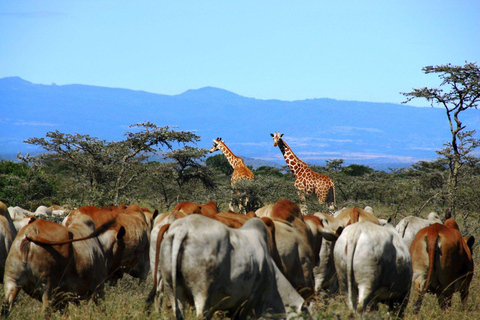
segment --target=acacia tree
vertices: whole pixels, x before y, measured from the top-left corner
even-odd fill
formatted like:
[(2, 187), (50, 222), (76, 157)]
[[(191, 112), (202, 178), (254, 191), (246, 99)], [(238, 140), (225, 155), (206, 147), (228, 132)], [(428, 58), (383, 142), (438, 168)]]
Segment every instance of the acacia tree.
[(159, 151), (159, 147), (173, 148), (173, 143), (182, 143), (195, 142), (199, 140), (199, 136), (187, 131), (176, 131), (168, 127), (159, 127), (152, 123), (147, 122), (133, 125), (129, 128), (134, 128), (136, 132), (127, 132), (125, 140), (108, 142), (88, 135), (62, 133), (58, 131), (46, 133), (46, 138), (30, 138), (24, 142), (40, 146), (48, 152), (40, 157), (65, 163), (76, 176), (76, 180), (81, 183), (86, 180), (91, 199), (98, 199), (97, 194), (105, 201), (109, 200), (118, 205), (119, 193), (132, 183), (139, 173), (140, 164), (155, 152)]
[(202, 164), (201, 161), (209, 151), (206, 149), (200, 149), (189, 146), (186, 146), (182, 149), (174, 150), (165, 154), (164, 158), (167, 159), (173, 160), (175, 164), (172, 169), (175, 171), (175, 179), (180, 189), (182, 189), (184, 185), (191, 181), (200, 181), (207, 189), (211, 189), (215, 187), (215, 183), (212, 177), (212, 172), (210, 168)]
[(448, 183), (449, 187), (449, 211), (455, 219), (455, 214), (457, 199), (457, 191), (459, 176), (465, 163), (469, 162), (473, 159), (468, 155), (479, 145), (478, 139), (474, 138), (475, 130), (468, 131), (464, 131), (466, 127), (460, 120), (460, 113), (473, 108), (477, 109), (480, 98), (480, 69), (476, 63), (470, 63), (466, 62), (464, 66), (455, 66), (450, 64), (435, 66), (427, 66), (421, 69), (426, 74), (437, 74), (442, 81), (440, 85), (448, 88), (445, 90), (438, 88), (425, 88), (414, 89), (410, 93), (401, 93), (407, 97), (406, 103), (415, 98), (423, 98), (430, 102), (432, 106), (439, 106), (444, 108), (449, 122), (451, 135), (451, 140), (445, 144), (445, 148), (437, 152), (448, 159), (449, 171)]

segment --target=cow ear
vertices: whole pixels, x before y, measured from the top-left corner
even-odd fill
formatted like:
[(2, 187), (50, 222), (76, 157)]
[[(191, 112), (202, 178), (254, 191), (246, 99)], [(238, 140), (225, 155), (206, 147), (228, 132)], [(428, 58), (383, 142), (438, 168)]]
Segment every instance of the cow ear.
[(387, 219), (387, 223), (389, 223), (389, 225), (392, 221), (392, 217), (390, 217)]
[(270, 137), (274, 137), (274, 134), (273, 133), (269, 134), (272, 136)]
[(474, 236), (470, 236), (469, 238), (468, 236), (467, 242), (466, 240), (467, 245), (470, 249), (471, 254), (473, 254), (473, 246), (475, 242), (475, 240)]
[(344, 229), (345, 228), (341, 226), (336, 230), (336, 233), (339, 237), (341, 235)]
[(284, 134), (282, 133), (280, 136), (280, 138), (283, 138)]
[(158, 209), (155, 209), (155, 210), (152, 217), (152, 221), (157, 217), (159, 213)]
[(338, 235), (334, 234), (335, 233), (326, 232), (322, 232), (322, 237), (328, 241), (334, 242), (335, 241), (338, 239)]
[(116, 237), (118, 241), (119, 240), (122, 239), (124, 236), (126, 232), (125, 228), (122, 226), (121, 226), (118, 232)]

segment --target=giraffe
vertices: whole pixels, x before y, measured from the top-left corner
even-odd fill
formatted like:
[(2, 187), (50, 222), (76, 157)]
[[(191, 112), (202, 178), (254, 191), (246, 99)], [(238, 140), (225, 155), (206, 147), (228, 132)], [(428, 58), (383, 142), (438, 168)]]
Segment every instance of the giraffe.
[[(210, 154), (218, 150), (221, 150), (231, 166), (232, 166), (234, 170), (232, 174), (231, 181), (231, 185), (233, 188), (237, 181), (244, 180), (254, 180), (254, 175), (252, 171), (246, 166), (242, 158), (237, 156), (227, 147), (225, 143), (221, 138), (213, 139), (213, 146), (210, 150)], [(235, 211), (232, 200), (229, 206), (231, 211)], [(241, 211), (243, 204), (239, 206)], [(232, 199), (233, 201), (233, 190), (232, 192)], [(248, 199), (245, 201), (248, 202)]]
[(318, 173), (314, 171), (304, 162), (296, 156), (286, 142), (282, 138), (284, 134), (276, 133), (271, 135), (274, 141), (273, 146), (278, 146), (284, 157), (287, 164), (292, 172), (295, 176), (295, 185), (299, 197), (302, 204), (300, 205), (302, 214), (307, 214), (306, 195), (307, 194), (314, 192), (316, 195), (320, 204), (326, 203), (330, 212), (333, 212), (335, 208), (335, 186), (333, 181), (330, 177)]

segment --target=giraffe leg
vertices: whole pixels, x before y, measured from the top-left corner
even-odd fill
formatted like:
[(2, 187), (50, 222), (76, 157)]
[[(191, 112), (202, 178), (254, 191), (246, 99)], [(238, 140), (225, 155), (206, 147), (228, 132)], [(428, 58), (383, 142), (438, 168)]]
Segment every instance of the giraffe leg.
[(307, 213), (307, 208), (305, 192), (302, 190), (297, 190), (298, 196), (300, 199), (300, 207), (302, 215), (306, 215)]

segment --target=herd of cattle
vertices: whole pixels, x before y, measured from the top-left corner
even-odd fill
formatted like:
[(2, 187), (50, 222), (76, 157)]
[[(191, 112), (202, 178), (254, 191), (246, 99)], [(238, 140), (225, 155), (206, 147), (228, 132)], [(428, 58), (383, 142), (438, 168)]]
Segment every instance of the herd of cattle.
[(216, 310), (222, 310), (237, 319), (308, 314), (313, 297), (321, 293), (334, 294), (339, 291), (345, 295), (348, 307), (359, 314), (376, 308), (378, 303), (386, 303), (391, 311), (401, 317), (408, 302), (412, 282), (419, 293), (414, 310), (419, 311), (425, 292), (435, 293), (441, 308), (449, 307), (453, 293), (460, 292), (462, 303), (466, 302), (473, 273), (472, 249), (475, 238), (461, 236), (457, 223), (451, 218), (442, 223), (434, 212), (426, 219), (411, 216), (405, 218), (394, 227), (387, 221), (376, 217), (369, 206), (363, 210), (357, 207), (341, 209), (333, 216), (325, 214), (302, 215), (298, 206), (289, 200), (283, 199), (246, 215), (232, 212), (220, 212), (213, 201), (203, 205), (181, 202), (174, 210), (161, 214), (135, 205), (101, 208), (87, 206), (59, 213), (59, 208), (41, 208), (42, 215), (64, 215), (62, 224), (39, 218), (18, 207), (8, 207), (0, 201), (0, 277), (3, 281), (5, 294), (2, 310), (4, 316), (8, 315), (20, 290), (43, 303), (44, 311), (62, 306), (66, 294), (75, 299), (98, 299), (103, 297), (105, 282), (113, 284), (126, 273), (143, 281), (151, 271), (154, 284), (147, 301), (158, 308), (164, 296), (177, 319), (183, 319), (186, 304), (194, 306), (197, 316), (209, 318)]

